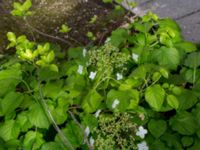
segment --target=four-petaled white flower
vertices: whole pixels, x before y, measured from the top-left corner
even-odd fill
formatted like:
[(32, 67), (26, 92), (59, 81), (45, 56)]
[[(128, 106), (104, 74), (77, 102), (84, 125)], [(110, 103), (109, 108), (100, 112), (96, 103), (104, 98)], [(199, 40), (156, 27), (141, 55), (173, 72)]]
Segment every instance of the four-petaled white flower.
[(146, 142), (144, 141), (142, 142), (138, 144), (137, 143), (138, 150), (149, 150), (149, 148)]
[(137, 63), (138, 60), (138, 56), (139, 57), (137, 54), (133, 53), (132, 54), (133, 61), (134, 59)]
[(101, 112), (100, 108), (99, 110), (96, 111), (94, 115), (95, 115), (96, 118), (98, 118)]
[(83, 67), (84, 66), (80, 65), (79, 64), (77, 72), (80, 74), (84, 73), (83, 72)]
[(117, 107), (118, 104), (119, 106), (120, 101), (117, 99), (115, 99), (112, 104), (112, 107), (113, 109)]
[(91, 146), (93, 146), (95, 141), (94, 141), (93, 137), (90, 137), (89, 142)]
[(112, 39), (108, 38), (107, 38), (105, 42), (106, 43), (107, 43)]
[(85, 134), (87, 137), (90, 133), (90, 128), (87, 126), (85, 130)]
[(149, 132), (147, 130), (142, 127), (144, 126), (139, 126), (138, 131), (137, 130), (136, 135), (143, 139), (144, 139), (145, 135)]
[(117, 80), (119, 80), (123, 79), (123, 75), (121, 73), (117, 73), (116, 76), (117, 76)]
[(86, 55), (87, 51), (84, 47), (83, 51), (82, 55), (84, 56), (82, 57), (86, 57)]
[(95, 77), (97, 73), (98, 72), (90, 72), (89, 78), (93, 80)]

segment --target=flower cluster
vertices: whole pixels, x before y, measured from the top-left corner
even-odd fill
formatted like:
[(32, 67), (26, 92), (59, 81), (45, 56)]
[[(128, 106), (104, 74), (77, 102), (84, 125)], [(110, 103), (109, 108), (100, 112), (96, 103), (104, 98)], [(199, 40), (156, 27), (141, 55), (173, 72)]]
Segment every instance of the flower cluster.
[[(102, 72), (103, 72), (103, 76), (110, 76), (112, 72), (116, 69), (120, 69), (120, 71), (123, 71), (124, 68), (125, 70), (124, 66), (130, 58), (130, 56), (122, 52), (117, 48), (113, 46), (113, 45), (108, 42), (103, 46), (97, 49), (96, 48), (92, 50), (88, 51), (89, 59), (88, 65), (91, 66), (92, 66), (98, 69), (97, 71)], [(121, 76), (123, 75), (119, 74), (117, 75), (119, 80), (123, 77)]]

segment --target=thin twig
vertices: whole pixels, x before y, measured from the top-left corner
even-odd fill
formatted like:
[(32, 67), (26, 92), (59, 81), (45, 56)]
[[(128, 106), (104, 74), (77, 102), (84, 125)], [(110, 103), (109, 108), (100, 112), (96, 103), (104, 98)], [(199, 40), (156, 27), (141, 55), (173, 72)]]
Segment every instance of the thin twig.
[(26, 25), (34, 31), (41, 35), (42, 35), (49, 38), (57, 40), (69, 45), (69, 46), (73, 46), (71, 42), (70, 44), (70, 42), (58, 37), (50, 35), (39, 30), (30, 25), (28, 21), (25, 19), (24, 19), (26, 23)]
[(40, 96), (41, 104), (48, 118), (52, 123), (55, 129), (58, 133), (58, 134), (63, 142), (65, 146), (69, 148), (69, 150), (75, 150), (73, 146), (71, 144), (68, 139), (61, 130), (55, 121), (50, 111), (50, 109), (49, 109), (47, 104), (44, 99), (41, 86), (39, 76), (38, 74), (38, 84), (39, 94)]
[(89, 150), (93, 150), (93, 146), (91, 145), (90, 144), (88, 140), (87, 135), (85, 132), (84, 128), (83, 127), (78, 121), (75, 117), (73, 113), (70, 111), (67, 112), (69, 113), (71, 117), (74, 121), (81, 129), (84, 134), (84, 140), (86, 143), (89, 149)]

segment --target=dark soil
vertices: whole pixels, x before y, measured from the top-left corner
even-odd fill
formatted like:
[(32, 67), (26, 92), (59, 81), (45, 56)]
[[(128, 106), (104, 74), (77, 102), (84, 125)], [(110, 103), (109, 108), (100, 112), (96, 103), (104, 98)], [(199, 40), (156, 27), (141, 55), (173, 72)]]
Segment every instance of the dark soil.
[[(86, 36), (87, 32), (92, 32), (97, 38), (96, 43), (102, 43), (106, 38), (114, 29), (118, 27), (125, 21), (124, 17), (125, 13), (121, 11), (114, 11), (112, 5), (108, 5), (103, 3), (99, 0), (90, 0), (86, 3), (80, 3), (74, 7), (69, 12), (64, 10), (62, 14), (56, 13), (63, 10), (60, 8), (55, 8), (59, 10), (52, 12), (42, 12), (42, 10), (49, 10), (47, 9), (39, 9), (39, 11), (33, 5), (33, 9), (37, 10), (33, 16), (28, 17), (28, 21), (31, 26), (40, 31), (46, 34), (61, 38), (70, 43), (71, 44), (67, 44), (60, 41), (40, 34), (36, 31), (30, 28), (22, 19), (14, 17), (10, 15), (9, 10), (10, 6), (6, 6), (1, 4), (0, 13), (0, 52), (4, 51), (5, 53), (5, 48), (7, 44), (6, 33), (10, 31), (14, 32), (18, 35), (25, 34), (30, 40), (34, 40), (38, 42), (50, 42), (57, 43), (61, 45), (63, 49), (67, 49), (71, 45), (75, 46), (86, 45), (92, 41)], [(59, 29), (62, 24), (67, 24), (72, 29), (68, 34), (59, 33)], [(95, 15), (97, 15), (97, 21), (93, 24), (89, 23), (90, 19)], [(40, 15), (44, 13), (46, 15)]]

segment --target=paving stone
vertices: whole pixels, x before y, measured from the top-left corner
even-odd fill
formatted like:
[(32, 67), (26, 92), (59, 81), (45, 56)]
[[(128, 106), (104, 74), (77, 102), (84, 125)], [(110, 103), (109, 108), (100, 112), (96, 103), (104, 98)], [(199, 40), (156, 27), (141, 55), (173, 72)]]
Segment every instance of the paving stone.
[[(134, 8), (132, 11), (138, 15), (141, 16), (145, 14), (146, 12), (151, 11), (155, 12), (160, 17), (170, 17), (174, 19), (179, 23), (182, 28), (183, 33), (186, 40), (190, 40), (195, 42), (199, 42), (200, 40), (200, 0), (128, 0), (138, 2), (138, 7)], [(123, 5), (127, 7), (125, 2)]]
[(192, 15), (188, 16), (178, 20), (177, 21), (180, 25), (182, 29), (183, 34), (185, 38), (185, 39), (196, 42), (200, 42), (200, 12), (196, 13)]

